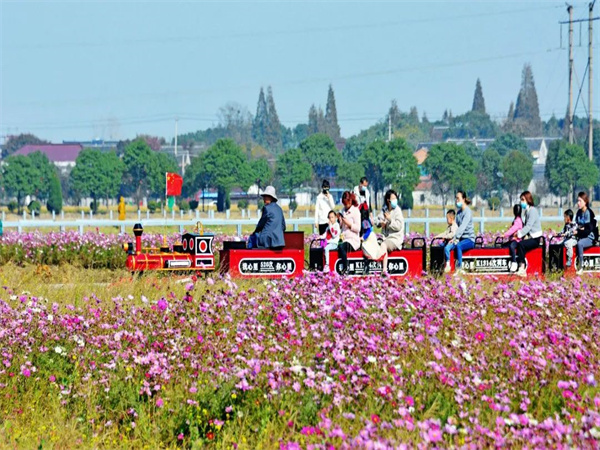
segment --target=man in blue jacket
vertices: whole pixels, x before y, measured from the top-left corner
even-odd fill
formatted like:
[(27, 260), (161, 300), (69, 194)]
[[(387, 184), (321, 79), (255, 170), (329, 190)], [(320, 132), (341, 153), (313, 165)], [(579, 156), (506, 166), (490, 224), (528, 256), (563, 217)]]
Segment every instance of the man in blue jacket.
[(285, 246), (284, 233), (286, 226), (282, 208), (276, 203), (278, 202), (274, 186), (267, 186), (262, 195), (264, 202), (264, 206), (262, 210), (262, 215), (255, 230), (250, 237), (248, 243), (248, 248), (254, 248), (281, 249)]

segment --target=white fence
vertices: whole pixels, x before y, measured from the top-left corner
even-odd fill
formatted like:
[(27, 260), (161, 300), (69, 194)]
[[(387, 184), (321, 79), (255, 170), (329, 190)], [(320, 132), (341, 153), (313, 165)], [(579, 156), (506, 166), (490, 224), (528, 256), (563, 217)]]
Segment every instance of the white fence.
[[(121, 233), (130, 232), (134, 224), (141, 223), (145, 228), (152, 227), (178, 227), (180, 232), (195, 226), (196, 222), (200, 221), (204, 227), (225, 226), (236, 226), (237, 235), (242, 236), (242, 226), (252, 227), (256, 225), (260, 212), (259, 210), (256, 217), (251, 218), (249, 213), (243, 212), (243, 219), (214, 218), (214, 211), (201, 214), (196, 210), (195, 213), (165, 214), (160, 218), (152, 218), (149, 212), (144, 214), (139, 211), (135, 219), (118, 220), (113, 218), (113, 214), (111, 210), (108, 219), (103, 219), (82, 213), (81, 219), (71, 220), (56, 216), (52, 219), (41, 219), (24, 215), (23, 219), (15, 221), (6, 221), (4, 212), (2, 216), (4, 229), (16, 229), (20, 232), (27, 229), (57, 228), (62, 231), (68, 228), (77, 228), (82, 235), (86, 228), (107, 227), (119, 227)], [(442, 216), (436, 217), (430, 217), (430, 212), (427, 208), (424, 217), (413, 217), (410, 210), (406, 211), (405, 218), (405, 233), (411, 232), (411, 227), (421, 224), (425, 234), (429, 234), (431, 224), (446, 224), (446, 219), (441, 210), (435, 211)], [(501, 223), (510, 224), (513, 218), (512, 214), (507, 216), (502, 209), (499, 217), (486, 217), (484, 208), (477, 217), (474, 212), (473, 221), (478, 224), (480, 233), (485, 232), (485, 224), (490, 223)], [(287, 218), (285, 222), (295, 230), (301, 225), (309, 226), (314, 224), (314, 217), (308, 215), (308, 210), (304, 218)], [(544, 216), (540, 208), (541, 221), (560, 225), (563, 221), (562, 211), (560, 208), (557, 216)]]

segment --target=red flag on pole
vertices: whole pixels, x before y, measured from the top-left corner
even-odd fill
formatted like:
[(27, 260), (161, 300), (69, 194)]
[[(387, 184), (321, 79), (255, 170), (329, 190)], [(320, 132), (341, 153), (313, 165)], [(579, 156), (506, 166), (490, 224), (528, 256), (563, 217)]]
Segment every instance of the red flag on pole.
[(179, 196), (181, 195), (183, 179), (179, 174), (173, 173), (166, 173), (166, 196)]

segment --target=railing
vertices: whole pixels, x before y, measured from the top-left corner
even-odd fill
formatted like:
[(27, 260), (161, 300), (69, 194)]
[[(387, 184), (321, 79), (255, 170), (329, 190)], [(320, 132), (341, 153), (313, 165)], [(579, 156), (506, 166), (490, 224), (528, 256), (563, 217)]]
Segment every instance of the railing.
[[(252, 227), (256, 225), (259, 216), (239, 219), (219, 218), (214, 218), (214, 214), (208, 214), (203, 218), (197, 210), (194, 214), (176, 214), (172, 212), (168, 218), (166, 214), (159, 218), (152, 218), (149, 213), (143, 214), (139, 211), (135, 219), (118, 220), (114, 218), (111, 210), (108, 219), (102, 219), (94, 217), (90, 213), (88, 218), (82, 211), (82, 218), (70, 220), (59, 217), (53, 215), (54, 219), (48, 219), (26, 218), (25, 214), (23, 220), (13, 221), (5, 221), (5, 213), (2, 214), (4, 229), (16, 228), (19, 232), (29, 228), (39, 229), (44, 228), (59, 228), (62, 232), (68, 228), (77, 228), (82, 235), (86, 228), (109, 227), (119, 227), (122, 234), (130, 231), (134, 224), (141, 223), (145, 227), (178, 227), (181, 234), (186, 228), (191, 229), (199, 220), (204, 227), (219, 226), (235, 226), (238, 237), (242, 235), (242, 226)], [(405, 224), (406, 233), (410, 232), (412, 224), (423, 224), (425, 235), (430, 234), (430, 224), (446, 224), (446, 217), (430, 217), (428, 208), (424, 217), (413, 217), (410, 210), (406, 211)], [(485, 232), (485, 223), (503, 223), (510, 224), (513, 216), (505, 216), (501, 210), (499, 217), (485, 217), (485, 211), (481, 210), (479, 217), (474, 214), (473, 222), (479, 225), (479, 233)], [(286, 218), (287, 226), (292, 226), (295, 232), (300, 225), (310, 226), (314, 224), (314, 218), (309, 216), (302, 218)], [(541, 221), (561, 224), (564, 220), (560, 208), (557, 216), (544, 216), (540, 209)], [(438, 213), (444, 213), (438, 209)]]

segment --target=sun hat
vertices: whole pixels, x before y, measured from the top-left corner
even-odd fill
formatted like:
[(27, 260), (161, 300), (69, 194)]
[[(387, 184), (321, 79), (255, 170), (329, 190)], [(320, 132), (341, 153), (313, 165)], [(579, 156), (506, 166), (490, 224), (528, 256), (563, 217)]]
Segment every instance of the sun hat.
[(261, 195), (262, 196), (269, 196), (273, 198), (275, 200), (273, 201), (278, 201), (278, 197), (277, 199), (275, 188), (272, 186), (267, 186)]

